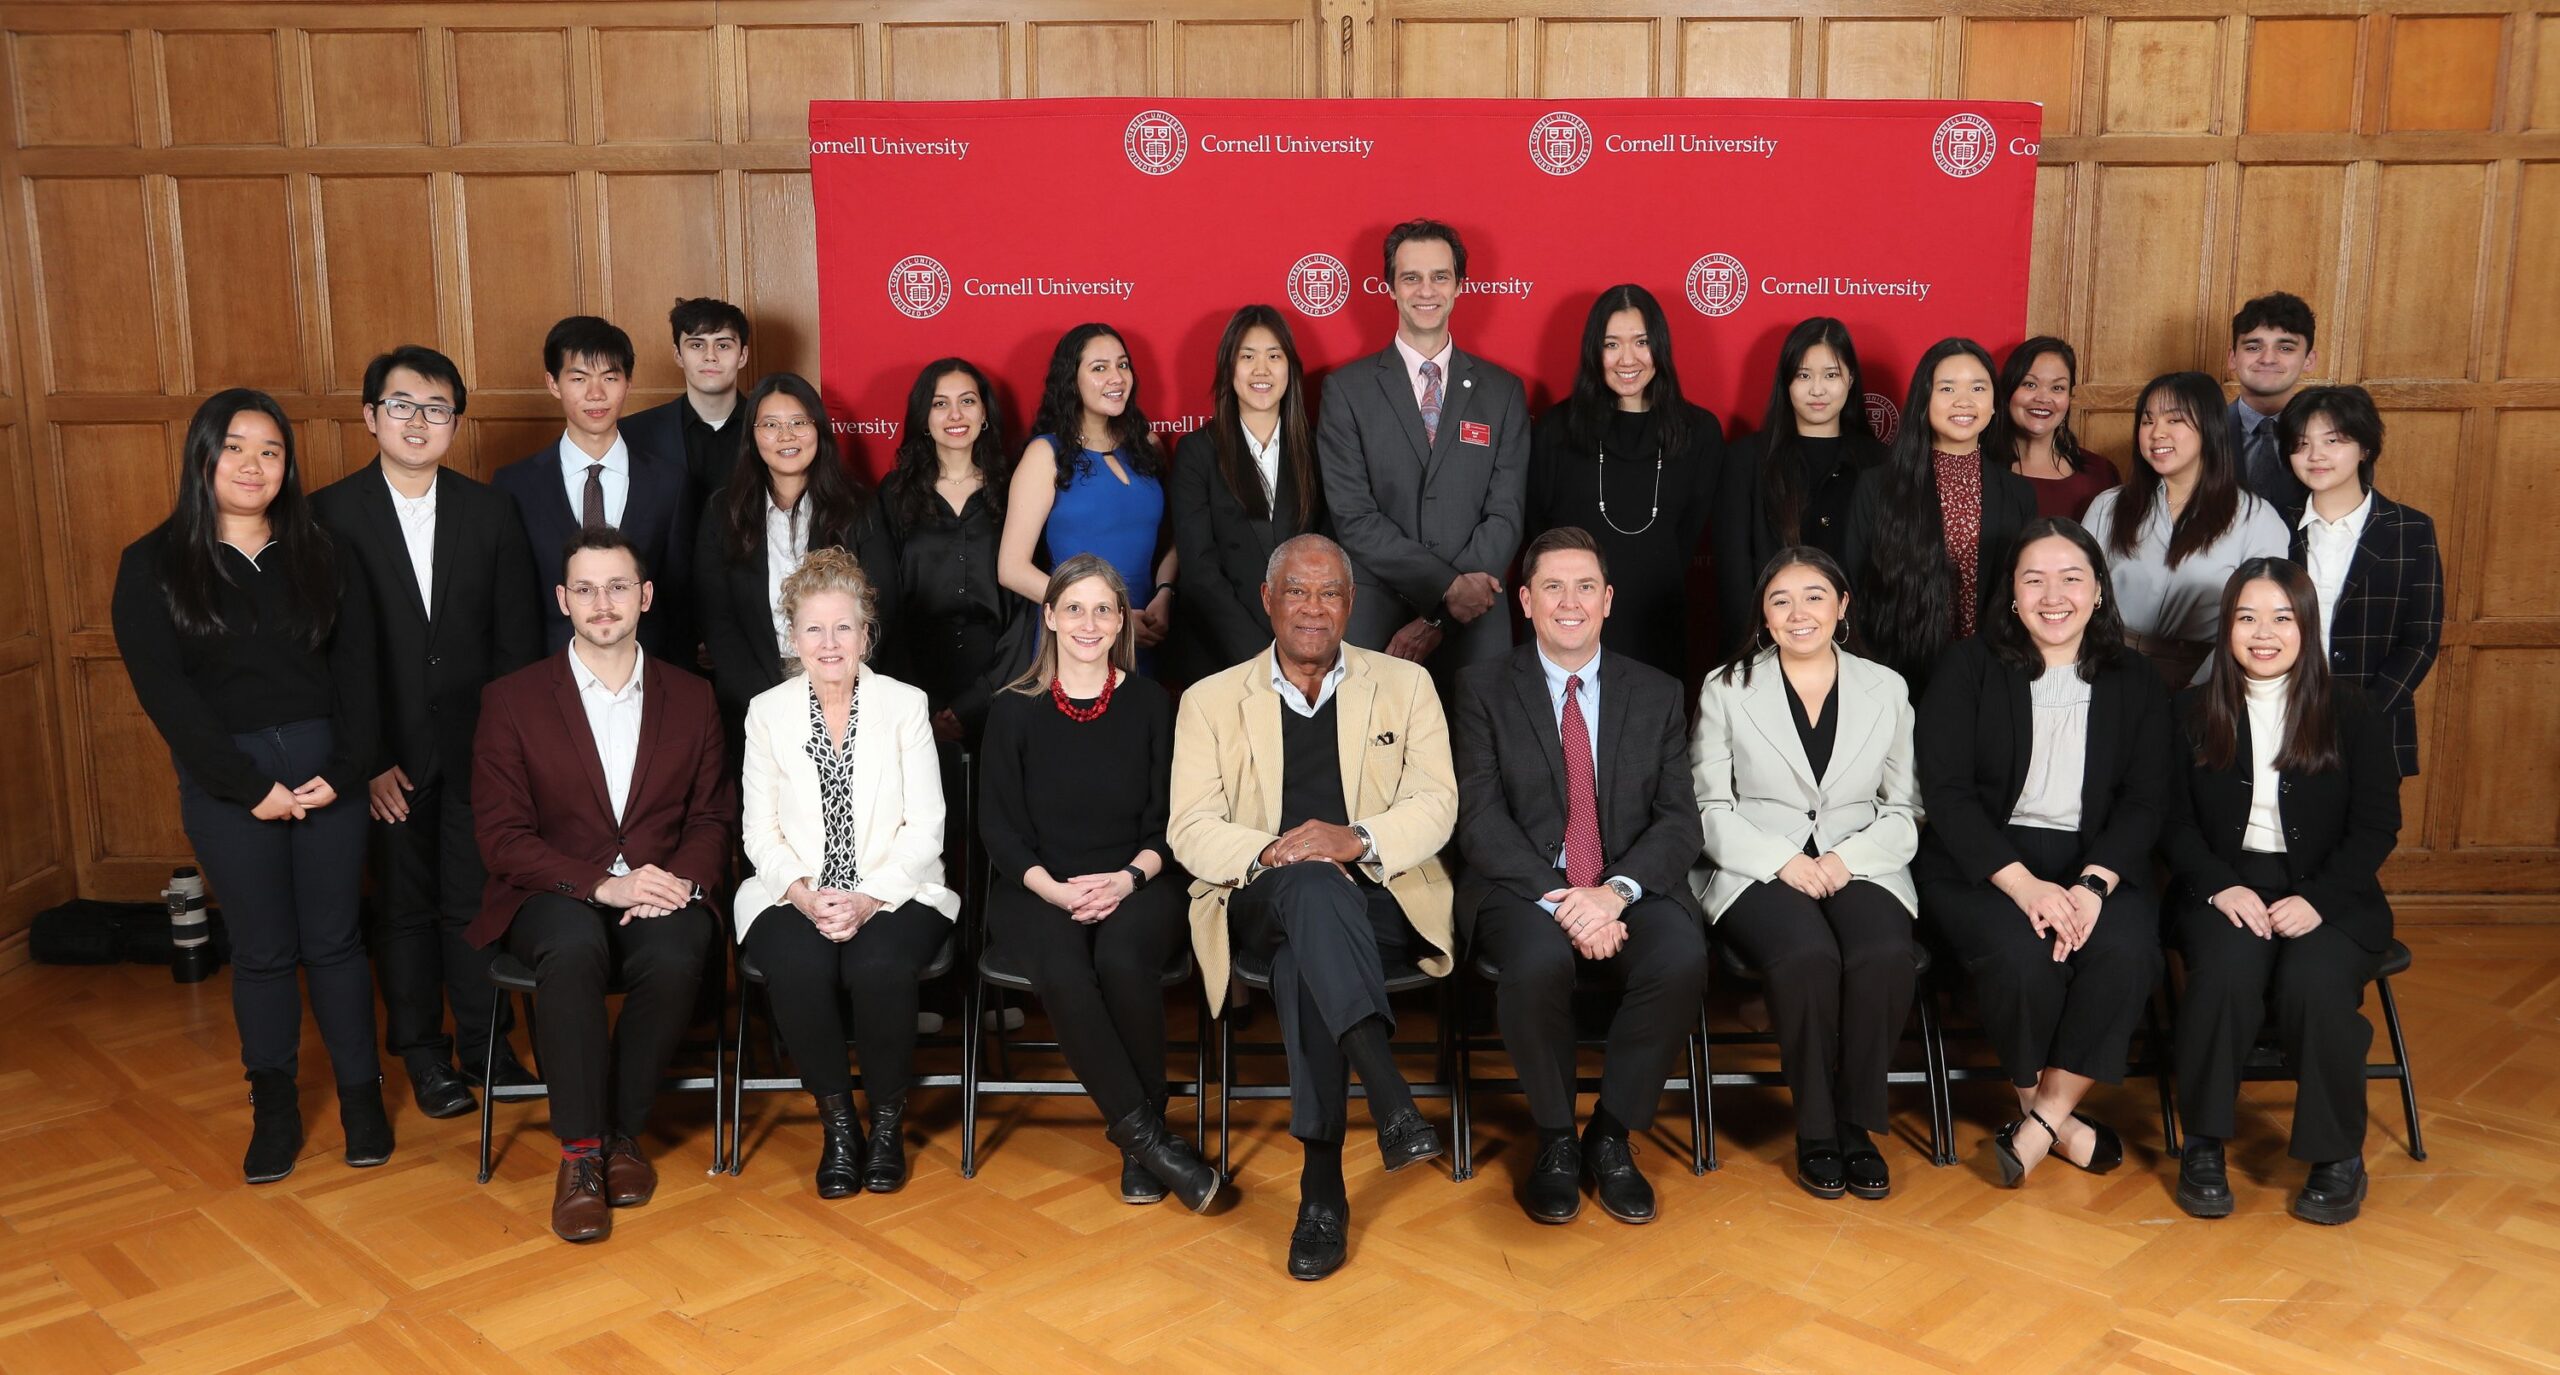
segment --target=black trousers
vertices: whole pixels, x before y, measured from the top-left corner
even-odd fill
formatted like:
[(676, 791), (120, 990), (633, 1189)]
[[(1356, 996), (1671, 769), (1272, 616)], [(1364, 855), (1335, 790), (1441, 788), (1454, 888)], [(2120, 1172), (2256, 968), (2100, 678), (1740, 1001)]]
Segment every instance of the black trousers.
[[(662, 1079), (691, 1018), (708, 953), (716, 941), (715, 917), (698, 903), (659, 918), (623, 920), (623, 913), (546, 892), (526, 898), (505, 932), (506, 949), (534, 969), (538, 983), (535, 1041), (538, 1068), (550, 1097), (553, 1131), (563, 1140), (639, 1135), (645, 1128)], [(617, 971), (626, 996), (619, 1016), (608, 1025), (605, 997)]]
[(1489, 894), (1477, 916), (1474, 938), (1499, 969), (1496, 1019), (1538, 1128), (1549, 1130), (1571, 1129), (1577, 1101), (1576, 1045), (1571, 997), (1580, 972), (1595, 969), (1623, 988), (1607, 1036), (1599, 1104), (1621, 1123), (1636, 1130), (1650, 1126), (1665, 1082), (1698, 1016), (1705, 982), (1706, 945), (1698, 918), (1667, 896), (1648, 895), (1623, 911), (1628, 937), (1617, 955), (1595, 962), (1579, 955), (1553, 916), (1535, 903), (1501, 891)]
[[(2179, 1109), (2192, 1133), (2227, 1140), (2235, 1134), (2235, 1105), (2243, 1070), (2271, 1009), (2281, 1047), (2298, 1083), (2289, 1152), (2294, 1159), (2320, 1164), (2360, 1154), (2367, 1126), (2365, 1065), (2374, 1030), (2360, 1010), (2364, 989), (2380, 968), (2380, 956), (2357, 945), (2340, 927), (2326, 922), (2303, 936), (2259, 938), (2199, 900), (2180, 903), (2172, 921), (2187, 973), (2175, 1031)], [(2244, 857), (2239, 875), (2270, 903), (2290, 891), (2281, 856)]]
[[(1926, 870), (1918, 874), (1924, 917), (1947, 939), (1971, 974), (1986, 1033), (2016, 1087), (2029, 1087), (2047, 1066), (2108, 1083), (2121, 1082), (2127, 1067), (2130, 1037), (2162, 967), (2156, 897), (2141, 884), (2149, 876), (2128, 874), (2105, 901), (2088, 943), (2059, 963), (2052, 958), (2053, 937), (2038, 935), (2017, 905), (1989, 883), (1968, 883)], [(2068, 883), (2083, 865), (2078, 834), (2011, 825), (2006, 833), (2031, 873), (2050, 882)]]
[(1716, 928), (1760, 972), (1787, 1082), (1796, 1105), (1798, 1134), (1809, 1141), (1836, 1138), (1843, 1123), (1874, 1134), (1888, 1131), (1887, 1076), (1915, 996), (1916, 964), (1912, 915), (1891, 892), (1869, 881), (1853, 881), (1826, 900), (1812, 898), (1780, 881), (1755, 882), (1717, 919)]
[[(497, 992), (487, 976), (492, 954), (469, 945), (462, 933), (479, 911), (486, 873), (479, 854), (467, 790), (445, 777), (410, 792), (408, 819), (397, 823), (373, 823), (378, 869), (379, 922), (373, 934), (372, 951), (386, 1015), (385, 1048), (415, 1070), (430, 1065), (451, 1065), (458, 1036), (465, 1066), (484, 1064), (491, 1008)], [(456, 1036), (445, 1033), (445, 1008), (451, 1006)]]
[[(177, 766), (182, 825), (224, 918), (232, 946), (232, 1000), (244, 1069), (297, 1073), (303, 1008), (296, 968), (306, 971), (311, 1003), (338, 1085), (370, 1083), (379, 1078), (372, 989), (362, 943), (359, 911), (367, 805), (363, 796), (342, 796), (301, 820), (259, 821), (247, 806), (213, 797)], [(275, 779), (291, 788), (317, 775), (329, 760), (334, 738), (330, 721), (318, 718), (233, 736), (234, 742)]]
[(998, 880), (989, 893), (988, 920), (999, 962), (1027, 976), (1044, 1005), (1064, 1055), (1107, 1122), (1117, 1122), (1140, 1108), (1158, 1105), (1166, 1095), (1166, 1018), (1162, 975), (1187, 935), (1187, 898), (1179, 885), (1161, 878), (1131, 895), (1099, 923), (1083, 924), (1011, 880)]
[[(865, 1088), (875, 1105), (900, 1099), (912, 1083), (917, 1034), (920, 976), (955, 930), (952, 920), (920, 901), (875, 913), (847, 942), (830, 941), (800, 910), (786, 903), (770, 907), (750, 925), (744, 944), (766, 976), (775, 1022), (806, 1089), (819, 1097), (852, 1092), (853, 1078), (846, 1050), (849, 1040), (861, 1058)], [(843, 1006), (849, 994), (852, 1016), (849, 1036)]]
[(1383, 1018), (1392, 1034), (1393, 1016), (1384, 985), (1386, 968), (1405, 963), (1410, 927), (1393, 896), (1384, 887), (1353, 880), (1329, 863), (1311, 861), (1274, 867), (1240, 890), (1229, 905), (1231, 940), (1238, 954), (1267, 965), (1291, 1081), (1291, 1134), (1304, 1140), (1339, 1141), (1345, 1133), (1350, 1067), (1340, 1047), (1340, 1036), (1369, 1017)]

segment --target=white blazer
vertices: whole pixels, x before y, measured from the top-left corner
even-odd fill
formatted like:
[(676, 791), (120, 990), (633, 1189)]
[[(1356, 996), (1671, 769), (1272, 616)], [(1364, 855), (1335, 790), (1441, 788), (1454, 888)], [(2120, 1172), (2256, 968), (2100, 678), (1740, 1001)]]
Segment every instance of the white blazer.
[(1754, 883), (1770, 880), (1813, 839), (1818, 851), (1838, 854), (1853, 876), (1883, 886), (1916, 915), (1917, 897), (1908, 867), (1916, 851), (1921, 810), (1914, 769), (1914, 717), (1904, 678), (1887, 667), (1840, 650), (1833, 709), (1837, 714), (1834, 747), (1823, 777), (1814, 779), (1785, 694), (1791, 690), (1771, 648), (1752, 662), (1748, 686), (1710, 674), (1703, 686), (1691, 753), (1695, 791), (1701, 807), (1705, 857), (1712, 868), (1696, 891), (1712, 922)]
[[(859, 880), (855, 889), (893, 908), (915, 899), (954, 919), (960, 898), (943, 884), (942, 855), (946, 805), (926, 694), (864, 665), (855, 683), (858, 715), (853, 764)], [(752, 874), (738, 889), (732, 913), (740, 940), (757, 917), (778, 903), (795, 880), (818, 880), (827, 847), (822, 790), (816, 763), (809, 755), (811, 686), (805, 675), (796, 675), (752, 698), (746, 717), (742, 783), (742, 841)]]

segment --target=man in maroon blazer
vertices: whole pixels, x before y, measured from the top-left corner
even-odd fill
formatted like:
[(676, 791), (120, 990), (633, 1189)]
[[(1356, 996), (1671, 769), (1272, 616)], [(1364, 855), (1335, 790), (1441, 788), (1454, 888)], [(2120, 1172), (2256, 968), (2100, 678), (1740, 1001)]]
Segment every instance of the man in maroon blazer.
[[(567, 1241), (599, 1240), (610, 1233), (610, 1207), (645, 1204), (655, 1190), (655, 1171), (637, 1147), (660, 1082), (691, 1015), (716, 928), (704, 886), (720, 883), (737, 828), (737, 792), (711, 687), (700, 678), (643, 654), (632, 634), (653, 593), (637, 551), (619, 530), (598, 527), (572, 537), (555, 597), (575, 631), (567, 649), (490, 683), (483, 693), (473, 780), (478, 841), (489, 875), (479, 915), (465, 935), (478, 948), (498, 944), (533, 968), (539, 981), (536, 1049), (563, 1155), (555, 1190), (553, 1227)], [(604, 994), (617, 969), (626, 995), (619, 1021), (608, 1031)]]

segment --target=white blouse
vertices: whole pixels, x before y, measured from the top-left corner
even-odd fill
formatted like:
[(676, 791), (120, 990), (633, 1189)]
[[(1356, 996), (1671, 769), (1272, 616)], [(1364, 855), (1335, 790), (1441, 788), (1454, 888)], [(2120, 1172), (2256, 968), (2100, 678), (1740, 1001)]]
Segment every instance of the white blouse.
[(2252, 779), (2251, 802), (2243, 839), (2243, 850), (2257, 853), (2280, 854), (2286, 852), (2279, 807), (2280, 777), (2274, 761), (2281, 752), (2285, 737), (2289, 674), (2269, 679), (2246, 679), (2246, 704), (2252, 747)]
[(2031, 754), (2024, 785), (2008, 819), (2010, 824), (2075, 833), (2080, 829), (2089, 712), (2093, 686), (2082, 679), (2077, 669), (2048, 667), (2031, 685)]
[(2127, 489), (2119, 487), (2097, 495), (2081, 522), (2106, 550), (2116, 606), (2125, 628), (2133, 633), (2192, 642), (2216, 639), (2221, 593), (2231, 573), (2242, 563), (2256, 557), (2288, 557), (2291, 533), (2273, 506), (2243, 491), (2232, 524), (2218, 540), (2189, 554), (2173, 569), (2165, 561), (2173, 527), (2164, 494), (2157, 493), (2131, 554), (2120, 554), (2107, 544), (2115, 507)]

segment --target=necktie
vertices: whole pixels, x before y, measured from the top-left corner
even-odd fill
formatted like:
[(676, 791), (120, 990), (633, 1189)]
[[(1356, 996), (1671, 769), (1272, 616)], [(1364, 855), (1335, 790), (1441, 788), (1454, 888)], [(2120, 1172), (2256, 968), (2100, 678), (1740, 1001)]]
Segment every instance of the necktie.
[(588, 464), (582, 504), (582, 525), (588, 529), (600, 529), (608, 526), (601, 475), (604, 466), (599, 462)]
[(1579, 675), (1568, 677), (1560, 731), (1566, 783), (1567, 812), (1564, 844), (1567, 882), (1572, 887), (1593, 887), (1601, 883), (1604, 855), (1596, 811), (1595, 771), (1589, 736), (1578, 697)]
[(1420, 402), (1420, 411), (1426, 431), (1427, 442), (1436, 443), (1436, 432), (1443, 404), (1443, 396), (1440, 379), (1441, 371), (1437, 362), (1425, 361), (1420, 366), (1420, 374), (1425, 385)]

